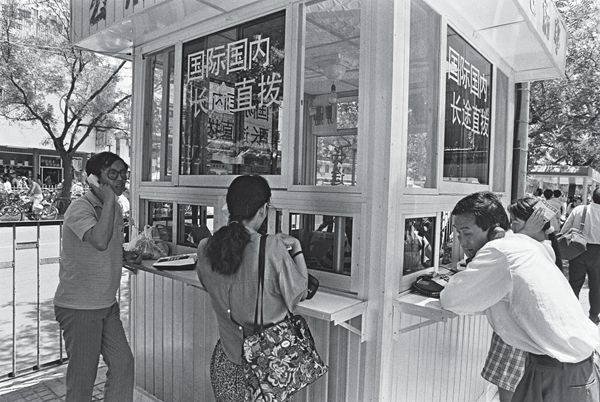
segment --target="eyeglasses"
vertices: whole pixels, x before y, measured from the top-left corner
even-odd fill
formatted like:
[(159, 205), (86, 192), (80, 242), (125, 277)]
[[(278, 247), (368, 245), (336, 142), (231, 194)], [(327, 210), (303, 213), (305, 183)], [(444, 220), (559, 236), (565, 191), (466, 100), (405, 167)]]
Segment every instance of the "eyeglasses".
[(126, 169), (119, 171), (111, 168), (106, 171), (106, 174), (109, 179), (114, 180), (120, 175), (122, 179), (127, 180), (130, 176), (130, 170)]

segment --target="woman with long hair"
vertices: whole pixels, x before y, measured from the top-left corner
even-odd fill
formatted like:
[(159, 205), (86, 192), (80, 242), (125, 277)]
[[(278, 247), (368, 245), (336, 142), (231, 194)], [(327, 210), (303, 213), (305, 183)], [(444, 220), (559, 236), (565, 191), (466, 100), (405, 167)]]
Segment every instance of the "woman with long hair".
[[(201, 282), (211, 297), (212, 305), (217, 317), (220, 338), (214, 349), (210, 365), (211, 384), (217, 401), (236, 401), (252, 400), (259, 386), (248, 364), (243, 360), (242, 351), (243, 339), (254, 333), (254, 313), (258, 290), (258, 270), (259, 248), (261, 236), (258, 231), (267, 216), (270, 204), (271, 190), (266, 179), (257, 175), (238, 176), (229, 186), (226, 199), (229, 216), (228, 224), (219, 229), (212, 237), (202, 240), (199, 245), (197, 270)], [(297, 304), (307, 296), (308, 273), (300, 242), (291, 235), (266, 235), (263, 314), (266, 326), (281, 322), (289, 311), (293, 311)]]
[[(507, 344), (494, 332), (492, 336), (491, 344), (485, 364), (481, 374), (484, 379), (498, 386), (500, 402), (506, 402), (511, 401), (516, 388), (524, 373), (527, 353)], [(524, 234), (544, 244), (548, 253), (555, 261), (558, 268), (562, 270), (562, 262), (556, 238), (555, 228), (551, 226), (550, 222), (544, 218), (544, 212), (542, 208), (535, 209), (534, 207), (541, 199), (533, 197), (525, 197), (513, 202), (508, 208), (510, 219), (511, 228), (514, 233)]]

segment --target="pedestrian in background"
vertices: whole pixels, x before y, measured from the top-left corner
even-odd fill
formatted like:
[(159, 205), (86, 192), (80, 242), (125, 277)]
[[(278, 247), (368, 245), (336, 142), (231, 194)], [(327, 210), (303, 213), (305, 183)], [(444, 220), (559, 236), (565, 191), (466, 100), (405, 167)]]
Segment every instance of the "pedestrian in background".
[(120, 311), (116, 296), (120, 283), (123, 264), (123, 218), (117, 198), (125, 190), (125, 183), (129, 175), (128, 165), (116, 154), (109, 152), (102, 152), (91, 157), (86, 164), (86, 174), (97, 176), (99, 183), (83, 196), (74, 200), (65, 212), (59, 281), (54, 300), (56, 317), (63, 332), (67, 354), (69, 358), (66, 380), (66, 402), (82, 402), (91, 400), (100, 354), (108, 367), (104, 396), (106, 402), (129, 402), (133, 400), (134, 371), (133, 356), (125, 335), (120, 316)]
[[(600, 323), (600, 211), (600, 188), (596, 188), (593, 192), (592, 197), (592, 203), (587, 206), (584, 224), (584, 235), (587, 241), (587, 250), (574, 259), (569, 261), (569, 282), (576, 296), (578, 297), (587, 275), (588, 279), (590, 309), (589, 310), (589, 318), (596, 324)], [(574, 208), (563, 227), (560, 233), (565, 233), (572, 228), (579, 228), (583, 217), (585, 205), (581, 205)]]
[(12, 191), (12, 187), (10, 179), (7, 175), (3, 179), (3, 188), (6, 193), (10, 193)]
[(556, 231), (560, 231), (561, 226), (560, 223), (561, 209), (562, 203), (554, 197), (555, 194), (553, 190), (549, 189), (545, 189), (543, 193), (544, 200), (546, 203), (548, 205), (556, 211), (556, 213), (554, 217), (550, 219), (550, 224)]
[(32, 200), (32, 207), (31, 212), (36, 215), (40, 214), (43, 208), (41, 204), (43, 197), (42, 190), (40, 184), (36, 181), (30, 178), (27, 178), (27, 183), (29, 188), (26, 195)]
[(567, 220), (574, 208), (582, 204), (582, 198), (580, 195), (576, 195), (571, 198), (571, 200), (568, 204), (566, 210), (566, 216)]

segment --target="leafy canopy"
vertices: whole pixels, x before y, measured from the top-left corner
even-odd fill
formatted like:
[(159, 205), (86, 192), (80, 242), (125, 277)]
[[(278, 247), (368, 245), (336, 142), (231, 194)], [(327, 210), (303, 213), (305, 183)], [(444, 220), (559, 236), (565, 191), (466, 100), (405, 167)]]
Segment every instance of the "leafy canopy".
[(600, 5), (595, 0), (557, 0), (556, 4), (565, 21), (569, 37), (566, 64), (566, 75), (563, 79), (535, 82), (531, 85), (530, 108), (529, 165), (548, 164), (588, 165), (600, 169), (600, 35), (598, 31), (600, 26)]
[[(48, 135), (48, 141), (53, 143), (63, 160), (63, 166), (70, 166), (73, 154), (96, 128), (125, 131), (128, 124), (130, 93), (118, 85), (127, 62), (114, 59), (77, 48), (71, 44), (70, 17), (69, 2), (65, 0), (25, 1), (8, 0), (4, 2), (0, 19), (0, 83), (2, 90), (0, 101), (0, 116), (14, 122), (30, 122), (41, 126)], [(65, 190), (70, 191), (70, 169), (65, 169)]]

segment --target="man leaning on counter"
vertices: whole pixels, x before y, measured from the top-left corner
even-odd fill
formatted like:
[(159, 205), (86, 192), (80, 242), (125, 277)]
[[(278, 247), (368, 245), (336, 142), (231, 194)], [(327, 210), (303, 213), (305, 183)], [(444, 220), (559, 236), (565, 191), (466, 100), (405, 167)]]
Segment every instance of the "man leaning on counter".
[(595, 362), (599, 359), (595, 350), (600, 344), (600, 336), (597, 328), (584, 313), (568, 282), (539, 242), (523, 234), (516, 234), (508, 230), (508, 217), (499, 199), (492, 192), (478, 192), (461, 199), (452, 212), (459, 241), (467, 257), (472, 259), (465, 270), (453, 275), (440, 297), (442, 307), (458, 314), (468, 314), (484, 311), (492, 328), (508, 344), (529, 353), (524, 375), (513, 396), (513, 402), (549, 401), (554, 402), (574, 401), (583, 402), (600, 401), (600, 373)]

